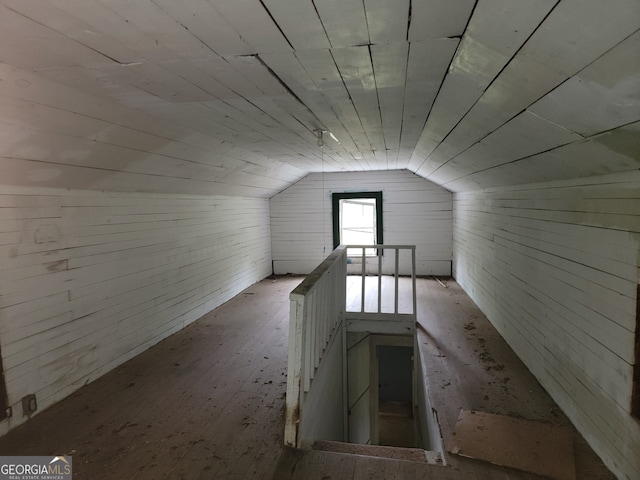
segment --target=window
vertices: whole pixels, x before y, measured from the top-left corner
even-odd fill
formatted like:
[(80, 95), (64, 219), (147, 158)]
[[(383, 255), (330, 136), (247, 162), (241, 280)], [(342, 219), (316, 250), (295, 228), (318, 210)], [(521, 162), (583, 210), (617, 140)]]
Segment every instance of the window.
[[(333, 230), (334, 248), (341, 244), (348, 245), (371, 245), (383, 243), (382, 212), (382, 192), (357, 192), (353, 193), (333, 193), (332, 197), (333, 213)], [(362, 250), (348, 251), (348, 256), (362, 256)], [(366, 256), (375, 256), (377, 252), (373, 249), (367, 249)]]

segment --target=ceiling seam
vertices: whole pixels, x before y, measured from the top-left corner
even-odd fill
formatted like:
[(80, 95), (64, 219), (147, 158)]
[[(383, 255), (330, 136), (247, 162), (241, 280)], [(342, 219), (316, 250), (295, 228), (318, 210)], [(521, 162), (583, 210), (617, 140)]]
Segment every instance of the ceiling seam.
[[(454, 53), (452, 56), (448, 66), (446, 72), (441, 81), (433, 101), (430, 107), (422, 127), (422, 132), (424, 132), (431, 113), (443, 86), (449, 73), (460, 48), (462, 42), (462, 38), (467, 30), (473, 16), (478, 5), (479, 0), (475, 0), (473, 8), (472, 8), (464, 28), (460, 37)], [(429, 157), (429, 154), (415, 170), (417, 172), (424, 164)], [(413, 0), (411, 0), (410, 7), (411, 9)], [(418, 139), (416, 147), (420, 140)]]
[(325, 35), (327, 39), (327, 40), (333, 49), (333, 44), (328, 34), (325, 26), (321, 16), (317, 8), (316, 4), (316, 0), (311, 0), (311, 3), (314, 9), (319, 21), (322, 26)]
[(21, 12), (10, 7), (3, 3), (3, 7), (22, 17), (39, 25), (78, 44), (103, 57), (119, 65), (124, 66), (140, 63), (141, 62), (121, 62), (113, 57), (90, 46), (86, 44), (78, 39), (54, 29), (47, 25), (33, 18), (26, 15)]
[[(372, 144), (368, 134), (362, 122), (362, 119), (351, 94), (347, 86), (342, 73), (336, 61), (334, 56), (332, 50), (329, 50), (329, 53), (340, 76), (341, 81), (351, 104), (358, 117), (358, 120), (363, 132), (367, 138), (369, 145), (370, 151), (372, 148)], [(367, 158), (363, 158), (364, 162), (368, 164)], [(354, 156), (354, 160), (359, 164), (356, 158)]]
[[(600, 55), (591, 62), (583, 67), (550, 90), (546, 92), (540, 97), (534, 100), (527, 106), (516, 114), (508, 119), (495, 129), (485, 134), (472, 144), (433, 170), (426, 178), (434, 174), (444, 166), (472, 148), (477, 144), (480, 143), (489, 136), (499, 130), (511, 121), (523, 113), (527, 112), (540, 118), (547, 122), (580, 136), (584, 139), (590, 138), (592, 137), (620, 127), (620, 126), (607, 130), (599, 132), (589, 136), (586, 136), (563, 125), (558, 124), (550, 120), (543, 116), (528, 110), (534, 104), (539, 101), (550, 93), (556, 90), (574, 77), (578, 75), (582, 72), (632, 36), (640, 32), (640, 29), (633, 32), (619, 42), (614, 45)], [(537, 152), (540, 153), (544, 153), (547, 151)], [(576, 142), (568, 142), (572, 144)], [(454, 127), (451, 131), (452, 131), (456, 128)]]
[[(153, 4), (170, 19), (179, 25), (187, 31), (205, 47), (217, 56), (223, 59), (223, 57), (196, 34), (187, 26), (178, 20), (173, 16), (162, 8), (161, 6), (157, 4), (155, 0), (148, 0)], [(251, 45), (237, 32), (236, 32), (241, 39), (248, 45)]]
[[(165, 175), (156, 173), (148, 172), (125, 171), (116, 169), (111, 169), (104, 167), (100, 167), (88, 165), (81, 165), (59, 162), (54, 163), (50, 161), (16, 156), (0, 156), (2, 158), (18, 160), (58, 166), (69, 167), (84, 169), (97, 170), (118, 173), (124, 173), (136, 175), (140, 175), (164, 178), (175, 178), (183, 180), (189, 180), (210, 183), (216, 182), (218, 180), (203, 180), (195, 178), (170, 175)], [(209, 166), (213, 168), (218, 168), (213, 166)]]
[[(323, 93), (322, 88), (318, 85), (294, 52), (294, 56), (310, 80), (315, 86), (320, 96), (337, 121), (348, 136), (351, 142), (352, 143), (357, 146), (356, 142), (353, 137), (349, 132), (349, 129), (345, 126), (340, 117)], [(329, 128), (309, 109), (312, 114), (320, 123), (318, 128), (330, 132), (332, 130)], [(332, 61), (336, 67), (336, 70), (340, 73), (331, 54), (331, 49), (327, 49), (328, 52), (332, 59)], [(351, 153), (344, 147), (342, 147), (345, 152), (349, 154)], [(336, 142), (341, 146), (340, 142)], [(314, 137), (316, 137), (314, 132)]]
[(296, 50), (295, 49), (291, 42), (282, 29), (273, 16), (270, 10), (268, 9), (263, 0), (258, 0), (268, 15), (271, 19), (273, 23), (278, 29), (287, 43), (291, 48), (294, 52)]
[[(306, 105), (304, 101), (285, 83), (283, 79), (279, 77), (277, 73), (266, 64), (262, 59), (258, 53), (254, 56), (267, 71), (285, 90), (288, 94), (302, 106), (318, 121), (318, 125), (310, 130), (307, 126), (302, 124), (307, 128), (311, 134), (316, 135), (312, 132), (316, 129), (326, 129), (323, 124), (323, 123), (315, 114), (310, 107)], [(297, 61), (297, 59), (294, 52), (293, 54)]]
[(533, 105), (549, 94), (557, 90), (573, 78), (578, 76), (587, 69), (591, 67), (595, 63), (604, 57), (631, 37), (639, 33), (640, 32), (640, 28), (631, 33), (627, 36), (594, 59), (589, 63), (570, 76), (540, 97), (535, 100), (524, 109), (530, 113), (544, 119), (544, 120), (580, 135), (584, 137), (580, 132), (573, 131), (567, 127), (557, 124), (554, 122), (541, 115), (528, 110)]
[[(402, 148), (402, 139), (404, 124), (404, 117), (406, 102), (407, 85), (408, 79), (409, 64), (409, 60), (411, 48), (411, 42), (407, 42), (407, 53), (405, 67), (403, 97), (402, 107), (401, 111), (400, 130), (398, 147), (398, 151), (396, 153), (395, 165), (395, 169), (399, 168), (398, 164), (399, 160), (400, 152)], [(388, 162), (388, 156), (386, 161)], [(389, 166), (387, 162), (387, 168)], [(414, 148), (415, 151), (415, 145)]]
[[(186, 143), (181, 140), (164, 136), (151, 132), (132, 127), (125, 124), (115, 122), (111, 120), (107, 120), (83, 113), (72, 110), (68, 110), (57, 106), (38, 102), (33, 100), (27, 102), (37, 105), (85, 117), (104, 123), (110, 123), (119, 127), (159, 138), (180, 144), (185, 145), (205, 151), (207, 150), (195, 144)], [(135, 110), (136, 112), (151, 116), (162, 121), (160, 118), (145, 112)], [(220, 140), (221, 143), (225, 141), (224, 139), (219, 139), (213, 136), (207, 135), (209, 137), (216, 140)], [(0, 93), (0, 96), (7, 96), (5, 95)], [(20, 98), (17, 100), (26, 101)], [(16, 97), (7, 97), (10, 98), (18, 98)]]
[(377, 83), (377, 78), (375, 72), (375, 65), (373, 61), (373, 56), (371, 48), (371, 45), (368, 45), (367, 48), (369, 55), (369, 59), (371, 66), (373, 74), (373, 80), (375, 84), (377, 107), (378, 112), (381, 126), (382, 136), (384, 143), (385, 155), (385, 159), (387, 159), (387, 154), (388, 150), (383, 119), (382, 116), (382, 112), (380, 100), (379, 89)]
[[(571, 131), (581, 137), (581, 138), (574, 141), (567, 142), (548, 149), (544, 150), (497, 165), (491, 166), (448, 181), (441, 186), (444, 186), (469, 176), (488, 171), (497, 168), (512, 164), (538, 156), (570, 145), (590, 141), (598, 137), (628, 126), (636, 124), (640, 124), (640, 121), (633, 121), (628, 123), (603, 131), (587, 136), (582, 135), (576, 132)], [(563, 127), (565, 130), (572, 131)]]
[[(110, 147), (114, 147), (152, 155), (182, 162), (191, 163), (204, 166), (216, 168), (223, 168), (220, 166), (201, 162), (183, 157), (179, 157), (163, 153), (153, 152), (122, 144), (106, 142), (95, 138), (87, 137), (82, 137), (45, 130), (30, 127), (20, 126), (22, 129), (34, 132), (42, 132), (50, 134), (54, 134), (63, 137), (73, 138), (79, 140), (98, 144)], [(173, 139), (165, 139), (168, 140), (173, 142)], [(200, 148), (204, 152), (208, 152), (205, 150)], [(184, 143), (191, 148), (192, 146)], [(166, 137), (157, 137), (161, 139)], [(33, 161), (38, 161), (34, 159)]]
[[(101, 55), (110, 60), (120, 65), (125, 66), (129, 65), (131, 63), (125, 63), (121, 62), (114, 58), (84, 43), (77, 39), (57, 31), (42, 23), (21, 13), (21, 12), (15, 10), (5, 5), (4, 7), (23, 17), (36, 23), (42, 26), (47, 29), (55, 32), (83, 46), (96, 53)], [(180, 22), (170, 15), (161, 7), (153, 0), (151, 1), (157, 8), (187, 31), (203, 45), (213, 53), (217, 56), (224, 60), (224, 58), (222, 57), (196, 34), (190, 30), (187, 26)], [(183, 76), (172, 71), (167, 69), (161, 62), (155, 62), (156, 65), (181, 78), (186, 82), (194, 87), (207, 94), (230, 106), (232, 108), (237, 109), (223, 100), (217, 97), (210, 92), (206, 90), (200, 86), (190, 81)], [(163, 97), (138, 85), (127, 83), (132, 87), (140, 90), (150, 95), (163, 99)], [(280, 142), (276, 142), (286, 149), (291, 151), (292, 153), (297, 155), (298, 153)], [(222, 85), (224, 85), (216, 79), (212, 77), (205, 72), (203, 72), (207, 77), (211, 78)], [(254, 105), (257, 108), (272, 118), (267, 112)], [(203, 165), (212, 166), (204, 163), (197, 162), (192, 162), (194, 163)], [(268, 67), (258, 58), (262, 65), (268, 69)], [(244, 96), (240, 95), (235, 91), (233, 92), (237, 94), (241, 97), (246, 99)], [(299, 98), (294, 95), (293, 96), (301, 103)], [(265, 8), (272, 19), (270, 12)], [(269, 139), (269, 137), (263, 134), (262, 135)], [(291, 45), (289, 41), (287, 38), (287, 42)], [(310, 111), (306, 105), (304, 106)], [(262, 0), (258, 0), (261, 2), (262, 4)], [(286, 38), (283, 32), (283, 36)], [(297, 132), (293, 132), (296, 134), (297, 136)], [(182, 161), (188, 161), (187, 159)], [(138, 61), (134, 63), (139, 63)], [(225, 85), (226, 89), (228, 87)], [(157, 118), (154, 114), (153, 116)], [(229, 90), (233, 91), (232, 89)]]
[[(366, 4), (365, 0), (361, 0), (364, 16), (367, 32), (368, 41), (368, 45), (372, 44), (370, 28), (369, 27), (367, 12)], [(362, 45), (355, 45), (358, 46), (364, 46)]]
[(410, 32), (412, 16), (413, 0), (409, 0), (408, 13), (407, 23), (406, 40), (409, 44), (410, 42)]
[[(207, 77), (211, 79), (241, 98), (271, 119), (282, 127), (290, 131), (300, 139), (305, 140), (299, 133), (289, 128), (268, 112), (261, 108), (246, 97), (232, 88), (198, 67), (194, 65), (194, 67), (201, 72)], [(237, 108), (237, 107), (187, 79), (187, 78), (178, 73), (168, 70), (170, 72), (175, 74), (189, 84), (209, 95), (221, 103), (236, 111), (243, 116), (246, 114)], [(285, 149), (290, 151), (297, 155), (297, 152), (281, 142), (274, 139), (261, 132), (258, 132), (264, 137), (274, 141)], [(268, 70), (268, 66), (265, 65), (257, 55), (242, 55), (257, 59), (261, 66)], [(270, 125), (263, 123), (256, 119), (252, 120), (258, 123), (269, 129)], [(259, 92), (260, 90), (257, 85), (250, 82)], [(230, 65), (228, 61), (223, 57), (220, 58)], [(305, 129), (309, 130), (307, 126), (300, 122)], [(199, 103), (208, 108), (206, 104), (201, 101)], [(248, 126), (237, 119), (236, 121), (246, 126)], [(162, 63), (157, 64), (164, 68)]]
[[(497, 73), (484, 89), (482, 93), (471, 106), (460, 118), (431, 153), (425, 158), (420, 167), (428, 160), (433, 152), (445, 141), (464, 119), (468, 114), (478, 103), (484, 95), (491, 87), (529, 41), (535, 33), (539, 30), (540, 26), (544, 23), (555, 10), (560, 2), (560, 0), (557, 0), (553, 7), (547, 13), (543, 19), (539, 22), (537, 26), (516, 50), (510, 58)], [(430, 172), (425, 178), (428, 178), (456, 157), (454, 157), (449, 159)], [(480, 141), (487, 136), (492, 133), (510, 120), (509, 119), (498, 127), (485, 135), (477, 141)], [(474, 10), (471, 15), (469, 21), (470, 22), (478, 2), (475, 3)], [(462, 43), (462, 40), (457, 47), (459, 48)]]

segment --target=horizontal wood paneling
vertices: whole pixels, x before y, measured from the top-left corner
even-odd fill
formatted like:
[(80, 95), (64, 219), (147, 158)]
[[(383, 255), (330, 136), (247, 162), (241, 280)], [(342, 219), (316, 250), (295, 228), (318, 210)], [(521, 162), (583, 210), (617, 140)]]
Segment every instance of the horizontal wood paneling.
[(272, 253), (275, 273), (308, 273), (332, 251), (332, 232), (331, 193), (337, 192), (383, 191), (383, 223), (385, 244), (416, 244), (416, 267), (418, 275), (450, 275), (452, 253), (452, 193), (407, 171), (366, 172), (311, 174), (271, 199)]
[(0, 275), (0, 337), (8, 394), (15, 413), (0, 429), (5, 430), (23, 422), (21, 398), (29, 393), (36, 393), (39, 409), (43, 409), (188, 324), (271, 273), (269, 202), (263, 199), (217, 196), (191, 196), (111, 193), (11, 187), (3, 187), (0, 194)]
[(562, 183), (558, 182), (457, 194), (454, 198), (454, 273), (457, 280), (480, 307), (608, 465), (621, 479), (640, 478), (640, 425), (630, 417), (634, 356), (634, 332), (637, 327), (636, 310), (637, 285), (640, 280), (640, 174), (633, 172), (624, 176), (606, 176)]

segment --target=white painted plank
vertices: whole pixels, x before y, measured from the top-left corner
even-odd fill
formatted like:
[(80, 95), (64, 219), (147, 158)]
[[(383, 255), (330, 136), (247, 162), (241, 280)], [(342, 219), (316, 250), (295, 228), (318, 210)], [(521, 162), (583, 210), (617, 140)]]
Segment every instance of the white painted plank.
[(637, 133), (640, 129), (640, 123), (635, 122), (580, 142), (576, 142), (511, 163), (478, 173), (447, 184), (447, 188), (456, 191), (460, 189), (473, 189), (509, 185), (541, 182), (609, 174), (635, 170), (638, 164), (635, 154), (640, 146)]
[(428, 161), (429, 156), (476, 102), (490, 83), (536, 29), (557, 2), (549, 0), (539, 0), (521, 5), (519, 9), (513, 9), (511, 2), (503, 0), (490, 0), (482, 2), (475, 8), (464, 36), (461, 41), (448, 75), (436, 100), (415, 154), (410, 164), (411, 169), (426, 176), (443, 162), (440, 158)]
[(226, 85), (263, 110), (273, 118), (275, 123), (284, 125), (296, 133), (296, 136), (290, 135), (288, 131), (279, 131), (279, 143), (284, 143), (283, 137), (291, 138), (291, 149), (295, 144), (297, 151), (309, 156), (308, 151), (300, 148), (300, 140), (308, 142), (310, 130), (313, 130), (315, 119), (311, 111), (289, 92), (269, 70), (258, 57), (251, 56), (249, 57), (229, 57), (225, 58), (228, 65), (233, 67), (243, 78), (245, 82), (252, 84), (246, 87), (246, 91), (239, 88), (243, 81), (236, 75), (230, 78)]
[(213, 4), (215, 8), (243, 38), (255, 50), (251, 53), (274, 53), (292, 51), (291, 46), (271, 17), (262, 2), (258, 0), (235, 0), (233, 1), (220, 1)]
[(546, 95), (530, 107), (530, 111), (566, 128), (587, 136), (618, 127), (636, 120), (640, 117), (640, 100), (636, 97), (638, 83), (640, 76), (640, 64), (637, 60), (640, 49), (640, 33), (635, 33), (580, 72)]
[[(522, 49), (522, 57), (535, 63), (545, 65), (567, 77), (571, 76), (598, 58), (637, 30), (640, 16), (640, 4), (634, 0), (613, 0), (607, 3), (597, 2), (583, 2), (579, 0), (561, 1)], [(558, 45), (563, 45), (562, 51), (558, 50)]]
[[(149, 152), (156, 152), (170, 157), (187, 159), (203, 163), (208, 160), (209, 150), (200, 146), (196, 146), (176, 140), (171, 141), (165, 137), (126, 127), (92, 117), (18, 99), (5, 96), (0, 96), (0, 121), (11, 124), (24, 126), (31, 129), (71, 136)], [(212, 141), (211, 148), (216, 146)]]
[(295, 55), (291, 54), (276, 54), (266, 55), (259, 56), (288, 86), (318, 117), (318, 124), (313, 129), (328, 129), (337, 137), (341, 145), (337, 148), (334, 142), (329, 138), (325, 138), (325, 148), (329, 148), (337, 152), (344, 150), (355, 151), (357, 150), (350, 136), (326, 101), (318, 88)]
[(333, 49), (331, 53), (340, 73), (342, 79), (357, 112), (358, 116), (366, 134), (372, 151), (384, 150), (384, 140), (376, 87), (370, 52), (367, 46)]
[(315, 0), (314, 4), (317, 10), (332, 47), (334, 48), (355, 46), (362, 45), (368, 45), (370, 41), (364, 6), (362, 0)]
[[(330, 105), (331, 110), (339, 120), (358, 150), (370, 150), (370, 145), (360, 120), (343, 82), (341, 75), (331, 54), (328, 50), (315, 50), (311, 51), (296, 52), (296, 56), (314, 84), (322, 94), (323, 99)], [(348, 144), (347, 139), (343, 140), (336, 132), (332, 132), (338, 139), (342, 143)], [(330, 135), (325, 135), (327, 142), (331, 141)]]
[(413, 42), (436, 38), (445, 38), (460, 37), (463, 33), (476, 2), (469, 0), (450, 1), (446, 0), (426, 0), (428, 1), (412, 2), (411, 15), (411, 20), (409, 32), (409, 41)]
[[(108, 58), (73, 40), (66, 36), (48, 28), (39, 21), (29, 18), (4, 5), (0, 5), (0, 55), (4, 62), (28, 69), (49, 67), (77, 65), (79, 61), (85, 65), (97, 66), (112, 63)], [(34, 5), (34, 2), (24, 2), (25, 6)], [(20, 2), (17, 8), (24, 4)], [(45, 9), (42, 13), (46, 13)]]
[(409, 0), (399, 0), (392, 3), (385, 0), (364, 0), (364, 4), (369, 35), (369, 39), (371, 44), (399, 42), (405, 41), (408, 37), (410, 2)]
[(408, 56), (409, 50), (407, 42), (401, 42), (388, 45), (371, 45), (371, 50), (373, 69), (380, 107), (386, 151), (390, 151), (387, 159), (390, 163), (390, 168), (397, 168), (397, 152), (400, 146), (400, 137), (402, 124)]
[(308, 49), (325, 49), (330, 48), (330, 44), (317, 12), (312, 1), (308, 0), (296, 1), (292, 2), (287, 0), (264, 0), (264, 4), (271, 16), (277, 20), (278, 27), (282, 30), (287, 39), (296, 51)]
[[(168, 130), (162, 123), (150, 116), (111, 104), (104, 105), (104, 99), (84, 95), (80, 95), (75, 91), (72, 97), (70, 90), (62, 88), (52, 82), (43, 81), (26, 72), (6, 69), (7, 79), (13, 78), (19, 82), (2, 82), (3, 87), (7, 87), (10, 95), (25, 99), (36, 100), (31, 93), (38, 92), (36, 97), (44, 103), (57, 103), (55, 99), (65, 99), (74, 98), (73, 103), (66, 106), (67, 109), (72, 108), (91, 115), (97, 107), (102, 118), (107, 118), (119, 124), (127, 124), (135, 128), (145, 125), (144, 129), (151, 129), (159, 134), (172, 136), (179, 135), (181, 130), (183, 135), (196, 141), (210, 144), (211, 140), (207, 140), (206, 136), (192, 133), (187, 134), (186, 130), (178, 129), (174, 126), (172, 130)], [(18, 86), (23, 79), (29, 83), (35, 82), (40, 88), (23, 93)]]
[[(213, 180), (226, 171), (224, 169), (197, 162), (190, 162), (185, 159), (181, 160), (167, 156), (141, 152), (137, 149), (130, 149), (89, 140), (82, 140), (64, 135), (57, 135), (39, 132), (39, 141), (48, 148), (37, 149), (25, 142), (18, 142), (17, 139), (23, 139), (35, 134), (32, 130), (12, 127), (4, 124), (0, 138), (6, 147), (0, 150), (0, 156), (11, 158), (18, 158), (58, 164), (71, 165), (115, 171), (140, 173), (152, 175), (188, 178), (191, 170), (193, 179), (197, 177), (203, 180)], [(13, 142), (4, 140), (14, 138)], [(189, 165), (189, 169), (184, 169), (185, 165)], [(78, 154), (73, 152), (81, 152), (85, 154)]]
[(430, 156), (433, 152), (468, 109), (477, 99), (483, 91), (476, 81), (468, 75), (450, 68), (442, 86), (435, 100), (428, 118), (412, 156), (409, 165), (410, 169), (421, 175), (426, 175), (432, 172), (442, 164), (435, 159), (431, 161)]
[[(175, 21), (174, 28), (184, 28), (200, 41), (209, 49), (220, 55), (237, 54), (247, 54), (252, 52), (251, 47), (220, 13), (214, 4), (205, 0), (190, 0), (187, 4), (182, 1), (157, 0), (152, 2), (164, 13)], [(201, 48), (193, 52), (193, 56), (206, 55)], [(129, 8), (121, 10), (127, 12)], [(151, 4), (146, 7), (151, 9)]]
[(154, 95), (167, 102), (175, 103), (186, 102), (193, 102), (211, 100), (215, 97), (206, 91), (165, 67), (161, 63), (141, 62), (126, 67), (114, 66), (108, 70), (102, 69), (110, 76), (114, 76), (124, 82)]
[[(579, 1), (561, 2), (545, 20), (513, 59), (489, 87), (480, 99), (446, 139), (433, 153), (439, 163), (443, 163), (499, 127), (554, 88), (585, 67), (637, 30), (637, 19), (640, 15), (640, 6), (635, 2), (628, 0), (617, 0), (616, 5), (605, 5), (601, 3), (593, 3), (586, 7)], [(558, 43), (565, 46), (560, 52), (557, 47)]]
[(52, 8), (43, 9), (41, 3), (36, 1), (20, 2), (20, 10), (27, 4), (31, 4), (30, 13), (38, 21), (88, 47), (122, 65), (146, 60), (143, 56), (130, 46), (140, 37), (140, 33), (121, 15), (113, 12), (98, 1), (92, 0), (87, 1), (69, 0), (52, 0), (49, 4), (60, 10), (57, 16)]
[(527, 111), (525, 111), (508, 122), (488, 136), (465, 151), (455, 157), (431, 175), (432, 180), (444, 185), (473, 173), (525, 158), (543, 152), (584, 139), (580, 135)]
[[(202, 40), (185, 28), (163, 8), (174, 9), (182, 4), (177, 2), (165, 3), (161, 6), (156, 2), (148, 0), (137, 1), (133, 3), (126, 0), (99, 0), (105, 7), (120, 15), (126, 16), (127, 23), (132, 25), (143, 35), (136, 35), (126, 43), (134, 48), (148, 61), (158, 61), (175, 59), (176, 55), (185, 58), (199, 58), (206, 54), (206, 50), (215, 39), (218, 48), (223, 51), (228, 49), (237, 54), (252, 54), (252, 49), (236, 35), (232, 35), (228, 27), (224, 22), (220, 22), (215, 30), (226, 35), (219, 35), (215, 32), (203, 32), (199, 20), (212, 19), (213, 14), (219, 20), (217, 15), (200, 2), (194, 7), (206, 10), (206, 16), (200, 19), (181, 18), (196, 30), (199, 35), (204, 35)], [(179, 15), (185, 14), (189, 11), (183, 8)]]
[(401, 141), (400, 145), (408, 152), (403, 156), (409, 159), (421, 135), (429, 113), (441, 86), (459, 42), (455, 39), (438, 39), (411, 43), (408, 58), (406, 86), (404, 100)]

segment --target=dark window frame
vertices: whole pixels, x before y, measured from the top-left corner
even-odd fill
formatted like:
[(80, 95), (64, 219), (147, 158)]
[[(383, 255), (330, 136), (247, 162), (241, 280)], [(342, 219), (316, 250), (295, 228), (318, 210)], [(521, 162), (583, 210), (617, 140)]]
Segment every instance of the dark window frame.
[[(376, 242), (381, 245), (384, 244), (383, 233), (382, 196), (382, 190), (375, 192), (336, 192), (332, 193), (332, 208), (333, 230), (333, 249), (337, 248), (340, 244), (340, 200), (347, 199), (376, 199)], [(378, 250), (378, 254), (382, 255), (382, 250)]]

